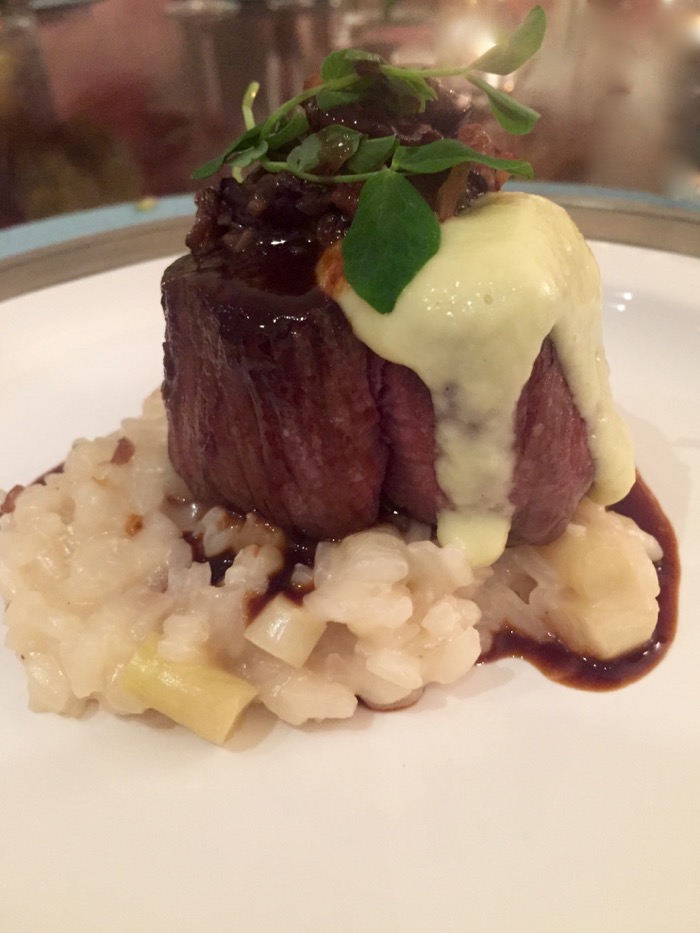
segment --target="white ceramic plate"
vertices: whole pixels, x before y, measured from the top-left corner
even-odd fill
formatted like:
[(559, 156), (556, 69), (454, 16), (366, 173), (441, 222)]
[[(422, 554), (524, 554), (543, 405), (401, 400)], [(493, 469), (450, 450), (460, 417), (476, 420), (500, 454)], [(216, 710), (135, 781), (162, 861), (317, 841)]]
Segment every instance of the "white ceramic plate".
[[(409, 933), (425, 930), (554, 933), (700, 931), (700, 410), (700, 259), (600, 242), (594, 245), (604, 276), (607, 342), (616, 396), (634, 431), (640, 468), (676, 525), (684, 565), (677, 640), (663, 663), (642, 681), (612, 694), (585, 693), (555, 685), (525, 663), (511, 660), (480, 668), (454, 689), (431, 689), (413, 709), (389, 715), (360, 710), (352, 722), (297, 730), (254, 715), (225, 749), (213, 747), (177, 728), (162, 729), (97, 713), (78, 722), (27, 712), (21, 667), (7, 650), (0, 650), (0, 929), (13, 933), (208, 933), (302, 931)], [(162, 325), (158, 286), (163, 259), (35, 292), (0, 304), (0, 488), (31, 479), (61, 460), (74, 437), (111, 431), (159, 381)]]

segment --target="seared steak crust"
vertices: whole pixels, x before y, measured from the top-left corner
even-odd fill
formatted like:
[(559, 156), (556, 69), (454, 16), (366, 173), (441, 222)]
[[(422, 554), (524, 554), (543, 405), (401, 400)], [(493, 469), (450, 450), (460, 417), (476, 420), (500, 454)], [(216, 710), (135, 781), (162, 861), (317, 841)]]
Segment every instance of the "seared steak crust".
[[(336, 538), (375, 524), (383, 504), (432, 525), (446, 500), (435, 478), (435, 418), (430, 393), (417, 375), (405, 367), (382, 360), (355, 338), (339, 306), (315, 286), (303, 295), (279, 295), (257, 289), (232, 276), (216, 257), (198, 263), (189, 255), (171, 265), (163, 278), (163, 300), (166, 316), (164, 396), (169, 418), (169, 445), (172, 462), (199, 499), (245, 512), (253, 509), (294, 534), (320, 539)], [(551, 341), (545, 341), (515, 412), (516, 462), (511, 500), (515, 507), (510, 543), (544, 543), (559, 535), (594, 476), (584, 423), (577, 413)]]
[(171, 460), (197, 497), (208, 503), (222, 502), (241, 512), (254, 510), (292, 532), (318, 539), (341, 536), (373, 524), (378, 516), (381, 479), (386, 469), (387, 449), (381, 435), (378, 412), (369, 385), (369, 350), (357, 341), (339, 307), (316, 287), (301, 296), (280, 296), (255, 289), (226, 274), (215, 260), (198, 266), (191, 257), (183, 257), (167, 269), (162, 286), (167, 320), (164, 395), (169, 421), (169, 445)]
[(555, 540), (564, 530), (576, 507), (593, 482), (595, 469), (588, 447), (587, 426), (577, 410), (552, 341), (547, 339), (543, 344), (528, 380), (522, 391), (515, 413), (515, 467), (512, 488), (509, 497), (515, 508), (508, 544), (543, 544)]

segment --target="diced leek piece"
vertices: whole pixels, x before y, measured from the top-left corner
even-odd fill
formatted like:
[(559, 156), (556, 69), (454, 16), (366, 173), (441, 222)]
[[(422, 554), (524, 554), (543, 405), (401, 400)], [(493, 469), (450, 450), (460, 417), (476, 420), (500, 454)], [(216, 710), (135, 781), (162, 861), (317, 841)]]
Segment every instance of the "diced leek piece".
[(125, 667), (120, 680), (123, 688), (137, 697), (150, 708), (155, 709), (206, 740), (219, 744), (223, 743), (246, 708), (258, 693), (257, 689), (247, 682), (214, 665), (168, 661), (158, 655), (158, 638), (150, 638), (143, 644)]
[(644, 645), (652, 636), (657, 623), (659, 607), (656, 598), (659, 591), (658, 576), (646, 550), (646, 539), (631, 520), (585, 498), (579, 505), (568, 528), (556, 541), (540, 547), (538, 551), (556, 572), (562, 584), (557, 594), (547, 594), (548, 622), (552, 630), (567, 647), (579, 654), (603, 660), (619, 657)]
[(277, 594), (263, 609), (246, 629), (245, 638), (256, 646), (293, 667), (300, 668), (306, 661), (324, 632), (327, 622), (321, 620), (302, 605), (297, 604), (283, 594)]

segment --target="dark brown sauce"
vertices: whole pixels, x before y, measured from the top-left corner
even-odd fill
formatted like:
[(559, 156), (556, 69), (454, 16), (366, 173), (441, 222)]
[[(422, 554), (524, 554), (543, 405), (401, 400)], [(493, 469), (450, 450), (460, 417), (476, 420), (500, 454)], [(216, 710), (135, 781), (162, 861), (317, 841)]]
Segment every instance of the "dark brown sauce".
[(614, 506), (614, 510), (633, 519), (642, 529), (655, 537), (663, 551), (663, 557), (656, 567), (660, 585), (658, 623), (650, 642), (633, 653), (611, 661), (602, 661), (575, 655), (558, 642), (538, 643), (508, 630), (501, 631), (495, 638), (492, 648), (480, 659), (481, 664), (507, 657), (521, 658), (531, 663), (552, 680), (575, 688), (600, 691), (618, 689), (639, 679), (651, 671), (662, 659), (668, 650), (676, 631), (680, 566), (677, 542), (671, 525), (654, 496), (638, 474), (636, 483), (626, 498)]
[[(268, 586), (264, 593), (251, 595), (246, 600), (246, 613), (249, 623), (267, 605), (276, 594), (283, 593), (299, 604), (310, 588), (292, 585), (291, 579), (297, 564), (304, 564), (312, 568), (315, 558), (316, 542), (306, 539), (290, 539), (286, 544), (284, 551), (284, 562), (280, 570), (270, 576)], [(209, 564), (211, 572), (211, 585), (216, 586), (223, 584), (226, 572), (235, 560), (235, 551), (228, 550), (209, 558), (205, 556), (200, 538), (189, 532), (183, 532), (183, 538), (190, 546), (193, 558), (196, 562)]]
[(314, 588), (310, 585), (305, 587), (292, 585), (291, 580), (297, 561), (287, 552), (284, 565), (277, 573), (272, 575), (267, 590), (261, 594), (248, 596), (246, 603), (246, 616), (250, 623), (276, 595), (282, 593), (290, 600), (300, 606), (304, 596)]
[[(633, 653), (610, 661), (603, 661), (574, 654), (558, 641), (536, 642), (505, 628), (495, 636), (491, 648), (479, 658), (479, 663), (489, 663), (504, 658), (518, 658), (528, 661), (550, 679), (570, 687), (598, 691), (614, 690), (639, 680), (657, 666), (667, 653), (676, 633), (680, 571), (680, 561), (677, 542), (672, 526), (654, 495), (638, 473), (635, 484), (624, 499), (612, 507), (614, 511), (633, 519), (642, 529), (656, 538), (664, 554), (656, 566), (660, 589), (658, 597), (659, 611), (657, 626), (649, 642)], [(301, 602), (308, 589), (291, 585), (291, 577), (297, 563), (313, 566), (316, 545), (312, 540), (290, 540), (286, 545), (284, 566), (271, 577), (266, 593), (249, 598), (246, 606), (248, 621), (252, 620), (276, 594), (283, 593), (296, 602)], [(227, 551), (208, 559), (212, 585), (220, 585), (235, 556), (233, 552)], [(207, 562), (198, 538), (186, 531), (183, 536), (192, 548), (193, 559), (198, 562)], [(0, 509), (0, 513), (12, 511), (16, 497), (23, 488), (18, 486), (8, 494)], [(383, 520), (395, 522), (401, 530), (401, 514), (384, 509)], [(45, 473), (34, 482), (42, 483), (50, 473), (62, 472), (62, 464)]]
[[(617, 689), (638, 680), (654, 668), (666, 654), (676, 632), (680, 566), (677, 543), (672, 527), (653, 494), (638, 474), (636, 483), (626, 498), (614, 506), (614, 510), (633, 519), (642, 529), (655, 537), (663, 551), (663, 557), (656, 567), (660, 586), (658, 623), (649, 642), (633, 653), (610, 661), (603, 661), (574, 654), (558, 641), (537, 642), (506, 628), (496, 635), (492, 647), (480, 659), (480, 663), (488, 663), (507, 657), (521, 658), (536, 667), (551, 680), (575, 688), (600, 691)], [(298, 542), (290, 541), (287, 546), (284, 566), (273, 576), (265, 593), (250, 597), (246, 605), (248, 621), (252, 621), (275, 595), (281, 593), (298, 603), (309, 590), (292, 586), (290, 580), (297, 562), (313, 566), (315, 545), (310, 541)], [(209, 560), (212, 571), (212, 585), (220, 584), (235, 555), (227, 552)], [(192, 546), (194, 560), (206, 560), (197, 541), (190, 536), (185, 536)], [(383, 520), (394, 521), (401, 529), (401, 515), (384, 510)]]
[[(600, 691), (617, 689), (638, 680), (653, 669), (664, 657), (676, 632), (680, 564), (676, 539), (671, 525), (653, 494), (638, 474), (636, 483), (626, 498), (614, 506), (614, 510), (635, 520), (639, 527), (655, 537), (663, 551), (663, 557), (656, 567), (660, 586), (658, 623), (649, 642), (633, 653), (610, 661), (603, 661), (574, 654), (558, 641), (537, 642), (506, 628), (495, 636), (492, 646), (480, 659), (479, 663), (488, 663), (507, 657), (521, 658), (536, 667), (551, 680), (575, 688)], [(313, 566), (315, 545), (310, 541), (298, 542), (290, 541), (285, 552), (285, 562), (280, 571), (272, 576), (266, 592), (249, 598), (246, 605), (248, 621), (252, 620), (276, 594), (282, 593), (299, 603), (308, 590), (291, 586), (291, 576), (297, 562)], [(232, 553), (226, 552), (208, 560), (212, 570), (212, 585), (218, 585), (235, 557)], [(184, 535), (192, 547), (194, 560), (205, 561), (199, 542), (192, 536)], [(387, 521), (395, 520), (401, 528), (401, 515), (385, 510), (382, 517)]]

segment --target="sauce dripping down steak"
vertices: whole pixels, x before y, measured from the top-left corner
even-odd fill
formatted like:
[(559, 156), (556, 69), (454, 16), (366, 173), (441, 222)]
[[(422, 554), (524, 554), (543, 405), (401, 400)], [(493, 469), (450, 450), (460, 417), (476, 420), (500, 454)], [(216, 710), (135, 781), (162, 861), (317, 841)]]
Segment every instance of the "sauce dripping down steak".
[[(217, 256), (200, 262), (187, 255), (169, 267), (162, 282), (166, 320), (164, 397), (169, 418), (169, 448), (172, 462), (198, 499), (244, 512), (254, 510), (290, 532), (320, 539), (338, 538), (376, 523), (382, 501), (432, 525), (444, 500), (435, 476), (434, 412), (428, 389), (410, 369), (380, 359), (355, 338), (339, 306), (316, 286), (303, 294), (283, 295), (253, 287), (231, 273)], [(510, 543), (544, 543), (558, 536), (593, 479), (593, 463), (588, 450), (585, 425), (577, 413), (551, 341), (545, 341), (521, 396), (516, 413), (516, 463), (511, 500), (515, 508)]]

